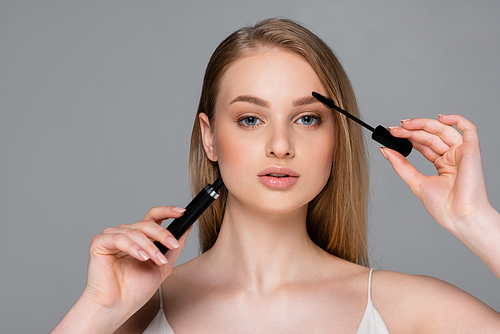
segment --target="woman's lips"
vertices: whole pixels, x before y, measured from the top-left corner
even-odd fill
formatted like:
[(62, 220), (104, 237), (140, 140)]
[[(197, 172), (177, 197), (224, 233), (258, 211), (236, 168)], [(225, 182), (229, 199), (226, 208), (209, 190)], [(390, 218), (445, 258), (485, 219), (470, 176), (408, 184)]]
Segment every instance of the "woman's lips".
[(297, 182), (299, 178), (299, 174), (292, 170), (288, 168), (284, 167), (276, 167), (270, 167), (265, 169), (258, 174), (258, 178), (261, 183), (268, 187), (273, 188), (288, 188), (292, 186)]

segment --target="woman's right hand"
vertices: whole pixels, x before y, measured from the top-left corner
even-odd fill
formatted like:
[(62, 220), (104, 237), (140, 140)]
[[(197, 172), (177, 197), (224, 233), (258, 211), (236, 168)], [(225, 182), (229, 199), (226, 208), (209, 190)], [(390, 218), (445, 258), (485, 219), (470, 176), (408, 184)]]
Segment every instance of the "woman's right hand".
[[(184, 246), (189, 231), (177, 241), (170, 232), (161, 226), (162, 220), (181, 217), (185, 209), (169, 206), (152, 208), (140, 222), (106, 229), (100, 234), (94, 237), (91, 243), (86, 287), (80, 298), (51, 333), (55, 334), (62, 333), (112, 333), (147, 302), (154, 294), (160, 285), (171, 272), (174, 264)], [(170, 249), (164, 257), (152, 241), (159, 241)]]
[[(169, 206), (152, 208), (141, 221), (127, 225), (123, 224), (115, 228), (107, 228), (100, 234), (94, 237), (91, 243), (87, 279), (87, 283), (83, 295), (101, 308), (112, 309), (121, 313), (126, 317), (131, 316), (149, 300), (169, 274), (185, 243), (188, 233), (187, 233), (177, 241), (170, 232), (161, 226), (162, 220), (181, 217), (185, 209)], [(153, 241), (159, 241), (170, 249), (164, 256), (154, 244)]]

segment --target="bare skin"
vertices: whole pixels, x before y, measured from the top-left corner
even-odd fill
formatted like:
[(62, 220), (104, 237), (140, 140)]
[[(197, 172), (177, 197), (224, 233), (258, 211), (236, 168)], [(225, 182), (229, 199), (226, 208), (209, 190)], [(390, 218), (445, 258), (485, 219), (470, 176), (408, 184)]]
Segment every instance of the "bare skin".
[[(186, 264), (171, 269), (186, 239), (181, 237), (179, 248), (167, 253), (168, 264), (162, 264), (150, 239), (166, 241), (170, 234), (157, 225), (163, 220), (181, 215), (170, 207), (154, 208), (141, 222), (108, 230), (95, 238), (92, 244), (87, 287), (81, 299), (54, 331), (88, 326), (88, 318), (76, 320), (82, 314), (95, 315), (92, 333), (142, 333), (158, 310), (160, 297), (155, 292), (162, 281), (165, 315), (176, 334), (229, 332), (234, 333), (356, 333), (366, 308), (369, 269), (345, 261), (325, 252), (312, 243), (305, 228), (307, 205), (324, 186), (331, 168), (331, 151), (334, 146), (333, 121), (329, 111), (319, 103), (305, 99), (313, 91), (327, 93), (310, 65), (297, 55), (278, 49), (261, 49), (233, 64), (223, 78), (213, 128), (204, 114), (199, 115), (205, 151), (211, 160), (218, 161), (229, 197), (220, 235), (212, 249)], [(399, 153), (386, 149), (381, 150), (393, 167), (423, 203), (433, 218), (475, 251), (500, 279), (500, 245), (500, 216), (489, 204), (485, 189), (476, 130), (472, 123), (458, 115), (445, 115), (436, 120), (424, 119), (407, 120), (390, 130), (396, 136), (408, 138), (421, 153), (436, 166), (438, 175), (427, 177), (420, 174)], [(376, 270), (372, 284), (372, 300), (391, 333), (500, 333), (500, 314), (461, 290), (437, 279)], [(269, 167), (286, 167), (300, 176), (293, 186), (276, 188), (260, 182), (259, 173)], [(144, 274), (142, 280), (123, 274), (125, 269)], [(139, 250), (144, 250), (150, 259), (141, 258)], [(463, 133), (456, 131), (451, 125), (456, 125)]]

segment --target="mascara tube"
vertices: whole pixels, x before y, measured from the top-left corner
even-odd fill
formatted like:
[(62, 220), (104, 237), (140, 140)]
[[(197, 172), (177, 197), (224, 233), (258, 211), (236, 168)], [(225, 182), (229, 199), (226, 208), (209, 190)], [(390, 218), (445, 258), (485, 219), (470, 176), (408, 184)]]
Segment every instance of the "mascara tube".
[[(200, 191), (186, 207), (186, 210), (182, 216), (172, 221), (166, 229), (178, 240), (210, 205), (213, 201), (219, 197), (218, 190), (223, 186), (223, 182), (221, 179), (217, 179), (212, 185), (208, 184)], [(161, 253), (165, 254), (168, 250), (168, 248), (156, 240), (154, 243), (160, 251)]]

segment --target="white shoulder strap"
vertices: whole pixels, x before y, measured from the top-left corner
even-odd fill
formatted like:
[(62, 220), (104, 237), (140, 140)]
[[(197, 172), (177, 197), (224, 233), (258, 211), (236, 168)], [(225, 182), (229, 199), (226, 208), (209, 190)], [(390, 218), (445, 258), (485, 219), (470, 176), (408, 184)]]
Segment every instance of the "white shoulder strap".
[(374, 269), (372, 269), (374, 268), (370, 269), (369, 277), (368, 294), (368, 300), (371, 301), (371, 292), (372, 280), (372, 276)]

